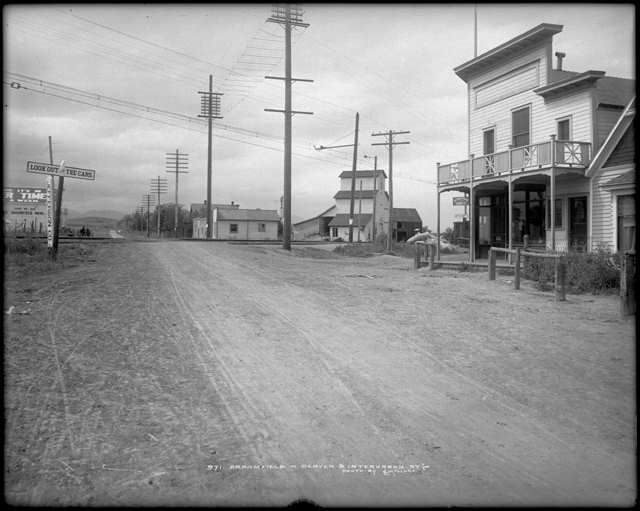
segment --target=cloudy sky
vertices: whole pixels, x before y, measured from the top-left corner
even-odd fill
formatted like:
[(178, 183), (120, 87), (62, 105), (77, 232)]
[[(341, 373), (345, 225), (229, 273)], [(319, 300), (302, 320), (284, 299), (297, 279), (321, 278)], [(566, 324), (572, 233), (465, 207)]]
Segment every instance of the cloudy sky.
[[(17, 5), (3, 7), (4, 186), (45, 186), (45, 176), (26, 173), (27, 160), (49, 162), (48, 136), (52, 137), (54, 162), (96, 170), (96, 181), (65, 179), (64, 205), (75, 213), (100, 208), (132, 213), (149, 190), (150, 179), (159, 176), (169, 178), (169, 192), (161, 201), (173, 202), (175, 175), (165, 172), (165, 154), (177, 150), (189, 154), (189, 173), (180, 175), (179, 202), (186, 205), (206, 199), (207, 125), (199, 118), (200, 92), (207, 89), (209, 73), (214, 76), (214, 91), (222, 93), (222, 119), (214, 121), (213, 202), (235, 202), (246, 208), (278, 209), (283, 187), (283, 114), (265, 112), (263, 108), (284, 108), (284, 87), (281, 81), (264, 79), (264, 75), (284, 75), (284, 35), (281, 26), (265, 22), (271, 13), (271, 4)], [(404, 4), (302, 4), (308, 28), (297, 28), (293, 35), (293, 77), (315, 80), (293, 85), (293, 108), (315, 114), (293, 116), (292, 220), (309, 219), (332, 205), (341, 171), (351, 169), (352, 149), (315, 151), (314, 145), (352, 144), (356, 112), (360, 113), (359, 169), (372, 169), (374, 160), (361, 157), (378, 155), (379, 168), (388, 168), (386, 148), (370, 145), (384, 140), (370, 134), (388, 129), (411, 131), (397, 139), (411, 142), (394, 149), (394, 207), (416, 207), (426, 224), (435, 228), (436, 164), (462, 160), (466, 151), (466, 87), (452, 69), (474, 57), (474, 5)], [(632, 4), (480, 4), (477, 8), (478, 55), (544, 22), (564, 25), (564, 30), (554, 38), (554, 51), (566, 52), (563, 68), (574, 71), (603, 70), (610, 76), (635, 78), (635, 12)], [(462, 210), (451, 206), (443, 205), (443, 229)]]

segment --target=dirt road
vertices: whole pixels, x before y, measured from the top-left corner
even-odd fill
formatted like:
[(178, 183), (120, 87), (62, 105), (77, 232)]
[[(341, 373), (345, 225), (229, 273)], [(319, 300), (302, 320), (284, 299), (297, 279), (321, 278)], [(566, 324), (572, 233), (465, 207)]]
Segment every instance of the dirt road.
[(106, 244), (88, 265), (30, 279), (28, 283), (8, 280), (5, 302), (29, 313), (5, 315), (5, 403), (6, 407), (5, 496), (13, 504), (150, 505), (284, 505), (303, 497), (322, 505), (631, 505), (635, 499), (635, 323), (619, 318), (616, 297), (568, 296), (567, 302), (554, 304), (552, 294), (535, 291), (527, 282), (519, 292), (502, 279), (490, 283), (485, 275), (411, 269), (412, 261), (389, 256), (346, 258), (324, 251), (295, 247), (290, 254), (277, 247), (172, 241)]

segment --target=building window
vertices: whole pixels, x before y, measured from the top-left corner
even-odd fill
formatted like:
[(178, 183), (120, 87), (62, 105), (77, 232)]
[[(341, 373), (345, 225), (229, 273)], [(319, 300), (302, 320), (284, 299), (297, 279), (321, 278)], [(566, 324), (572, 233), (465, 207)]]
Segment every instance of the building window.
[[(562, 222), (563, 218), (562, 211), (562, 198), (555, 198), (555, 229), (561, 229), (563, 226)], [(550, 200), (547, 200), (547, 220), (546, 225), (549, 230), (551, 227), (550, 223), (551, 207)]]
[(258, 226), (258, 232), (266, 232), (266, 224), (264, 223), (259, 223)]
[(513, 147), (520, 147), (530, 145), (530, 111), (529, 107), (526, 107), (512, 112), (512, 143)]
[(230, 233), (238, 233), (238, 224), (230, 224)]
[(483, 132), (483, 145), (484, 155), (493, 154), (495, 151), (495, 129), (488, 129)]
[(570, 129), (570, 119), (566, 118), (568, 119), (563, 119), (558, 121), (557, 126), (557, 139), (566, 141), (571, 140)]
[(635, 208), (634, 195), (625, 195), (617, 197), (617, 247), (618, 251), (628, 251), (635, 249)]
[(331, 235), (333, 238), (337, 238), (338, 236), (338, 228), (334, 227), (333, 227), (331, 231)]

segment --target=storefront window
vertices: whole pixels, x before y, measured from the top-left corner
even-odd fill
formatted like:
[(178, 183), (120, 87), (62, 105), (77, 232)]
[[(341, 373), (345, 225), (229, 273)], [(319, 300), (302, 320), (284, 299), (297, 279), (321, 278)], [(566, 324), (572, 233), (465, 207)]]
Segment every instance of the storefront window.
[(635, 249), (635, 235), (636, 231), (635, 218), (635, 208), (634, 195), (626, 195), (617, 197), (617, 247), (619, 251), (628, 251)]

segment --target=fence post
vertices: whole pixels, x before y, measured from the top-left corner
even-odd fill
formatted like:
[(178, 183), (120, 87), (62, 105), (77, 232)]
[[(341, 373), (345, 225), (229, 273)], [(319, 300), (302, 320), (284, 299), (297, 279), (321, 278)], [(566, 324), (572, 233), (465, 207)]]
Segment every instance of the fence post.
[(620, 281), (621, 311), (621, 316), (634, 315), (636, 311), (635, 300), (634, 282), (635, 278), (635, 252), (625, 252), (622, 257)]
[(515, 251), (514, 275), (514, 288), (517, 290), (521, 289), (520, 288), (520, 259), (521, 255), (520, 254), (521, 250), (518, 246)]
[(493, 247), (489, 247), (489, 261), (488, 268), (489, 280), (495, 280), (496, 272), (496, 253), (493, 249)]
[(428, 248), (429, 260), (429, 268), (430, 270), (434, 270), (434, 260), (436, 246), (429, 244), (425, 246), (429, 247)]
[(415, 244), (414, 265), (414, 269), (419, 269), (420, 267), (421, 245), (417, 241)]
[(562, 256), (557, 261), (557, 267), (555, 287), (555, 295), (556, 301), (566, 301), (566, 262)]

